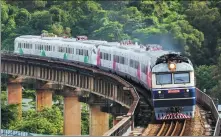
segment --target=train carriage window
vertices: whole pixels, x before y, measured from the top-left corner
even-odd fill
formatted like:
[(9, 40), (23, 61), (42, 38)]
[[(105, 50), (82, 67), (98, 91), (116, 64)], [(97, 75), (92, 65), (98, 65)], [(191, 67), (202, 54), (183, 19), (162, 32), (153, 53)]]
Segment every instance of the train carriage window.
[(79, 49), (79, 55), (83, 55), (83, 49)]
[(84, 50), (84, 56), (88, 56), (88, 50)]
[(111, 54), (108, 54), (108, 60), (112, 61), (111, 60)]
[(118, 62), (118, 57), (119, 56), (115, 55), (115, 61)]
[(137, 70), (139, 66), (139, 62), (137, 61), (135, 61), (135, 67)]
[(103, 59), (106, 60), (106, 53), (103, 53)]
[(123, 57), (119, 56), (119, 63), (122, 64), (122, 58)]
[(133, 67), (133, 60), (130, 60), (130, 67)]
[(120, 63), (123, 64), (124, 64), (124, 57), (121, 56), (120, 59)]
[(103, 53), (104, 60), (106, 60), (106, 53)]
[(105, 60), (108, 60), (108, 55), (109, 54), (105, 53)]
[(159, 85), (168, 84), (172, 84), (172, 74), (170, 73), (166, 74), (168, 73), (161, 74), (163, 73), (159, 74), (161, 73), (157, 74), (156, 75), (156, 84)]
[(78, 49), (76, 49), (76, 54), (79, 55), (80, 54), (80, 50)]
[(105, 54), (106, 53), (102, 52), (102, 59), (105, 60)]
[(100, 52), (100, 59), (102, 59), (102, 52)]
[(177, 84), (186, 83), (190, 83), (190, 74), (188, 73), (174, 73), (174, 83)]
[(143, 64), (141, 64), (141, 71), (146, 74), (147, 70), (147, 66)]
[(122, 57), (122, 64), (125, 64), (125, 59), (126, 58)]

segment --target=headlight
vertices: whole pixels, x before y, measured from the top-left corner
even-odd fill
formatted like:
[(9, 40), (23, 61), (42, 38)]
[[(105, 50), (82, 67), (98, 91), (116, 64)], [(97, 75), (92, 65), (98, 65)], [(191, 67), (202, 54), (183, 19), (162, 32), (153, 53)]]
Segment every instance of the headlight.
[(158, 91), (159, 94), (161, 94), (161, 91)]
[(172, 62), (168, 64), (168, 66), (169, 70), (174, 71), (176, 70), (176, 64)]
[(187, 89), (186, 92), (189, 92), (189, 89)]

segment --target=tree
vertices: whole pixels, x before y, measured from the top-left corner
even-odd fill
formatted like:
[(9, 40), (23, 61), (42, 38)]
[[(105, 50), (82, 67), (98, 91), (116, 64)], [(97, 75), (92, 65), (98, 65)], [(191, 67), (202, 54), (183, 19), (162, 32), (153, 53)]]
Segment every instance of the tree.
[(62, 135), (63, 131), (63, 117), (61, 112), (58, 107), (54, 107), (52, 108), (46, 108), (39, 112), (37, 112), (34, 110), (30, 110), (26, 112), (23, 112), (23, 119), (14, 123), (10, 127), (11, 130), (16, 130), (21, 131), (34, 133), (41, 134), (49, 134), (58, 135)]
[(118, 41), (129, 38), (129, 36), (128, 35), (123, 33), (123, 25), (118, 22), (110, 22), (110, 23), (99, 29), (94, 31), (93, 37), (97, 39), (105, 40), (110, 41)]
[(50, 32), (51, 32), (58, 36), (62, 36), (60, 35), (62, 34), (64, 30), (63, 31), (63, 26), (57, 23), (56, 23), (52, 25), (51, 28)]
[(17, 117), (18, 119), (18, 105), (7, 105), (7, 92), (5, 91), (1, 91), (1, 120), (2, 118), (1, 123), (1, 128), (4, 129), (8, 129), (12, 123), (18, 120)]
[[(197, 64), (213, 64), (218, 60), (216, 60), (219, 55), (220, 54), (216, 52), (217, 46), (217, 40), (220, 36), (221, 26), (221, 21), (220, 23), (221, 17), (219, 11), (216, 7), (210, 8), (207, 3), (207, 2), (204, 1), (200, 2), (192, 1), (194, 2), (189, 3), (188, 9), (186, 9), (185, 14), (187, 15), (187, 19), (190, 23), (193, 26), (197, 29), (203, 32), (205, 40), (203, 42), (202, 47), (203, 51), (201, 56), (204, 58), (207, 58), (207, 60), (202, 60)], [(215, 54), (215, 59), (214, 57)]]
[(41, 30), (49, 30), (49, 29), (52, 24), (52, 17), (50, 13), (49, 15), (49, 12), (45, 10), (43, 11), (37, 11), (32, 14), (32, 18), (31, 22), (30, 22), (33, 28), (39, 31), (39, 34)]
[(18, 26), (22, 26), (27, 25), (31, 18), (31, 14), (25, 9), (23, 8), (21, 9), (17, 12), (17, 13), (15, 17), (15, 21)]
[(215, 70), (215, 66), (212, 66), (202, 65), (195, 68), (196, 83), (196, 87), (197, 87), (202, 90), (205, 89), (207, 89), (208, 92), (211, 92), (211, 90), (214, 86), (218, 84), (216, 80), (214, 79), (213, 78), (213, 71)]

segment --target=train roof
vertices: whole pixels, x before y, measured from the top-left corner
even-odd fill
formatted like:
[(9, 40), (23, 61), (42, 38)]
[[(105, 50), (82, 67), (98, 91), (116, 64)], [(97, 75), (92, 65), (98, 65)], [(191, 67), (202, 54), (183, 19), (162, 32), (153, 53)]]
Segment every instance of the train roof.
[(40, 41), (44, 42), (47, 41), (49, 43), (53, 42), (54, 44), (54, 42), (59, 43), (68, 42), (66, 43), (71, 43), (75, 42), (80, 43), (97, 45), (95, 44), (102, 44), (107, 43), (107, 41), (95, 40), (77, 40), (76, 38), (72, 38), (56, 37), (57, 36), (53, 37), (45, 37), (33, 35), (23, 35), (18, 37), (14, 40), (16, 41), (18, 40), (27, 41), (31, 41), (36, 42), (34, 41), (42, 42)]

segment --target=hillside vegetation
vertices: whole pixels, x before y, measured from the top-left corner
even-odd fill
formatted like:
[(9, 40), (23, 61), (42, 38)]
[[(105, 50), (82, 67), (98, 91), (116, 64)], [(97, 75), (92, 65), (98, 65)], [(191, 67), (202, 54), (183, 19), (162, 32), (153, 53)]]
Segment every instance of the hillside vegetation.
[(161, 44), (164, 48), (181, 52), (191, 59), (196, 69), (197, 81), (197, 86), (202, 89), (206, 88), (208, 94), (219, 99), (221, 102), (221, 90), (217, 90), (221, 88), (221, 55), (221, 1), (180, 1), (176, 0), (172, 1), (164, 1), (160, 0), (154, 1), (129, 0), (119, 1), (88, 1), (76, 0), (72, 1), (50, 0), (43, 1), (39, 0), (27, 0), (23, 1), (5, 0), (1, 0), (1, 31), (2, 49), (9, 50), (13, 50), (13, 41), (17, 36), (30, 34), (33, 35), (40, 35), (42, 30), (45, 30), (60, 36), (70, 36), (74, 37), (78, 35), (85, 35), (92, 39), (98, 39), (110, 41), (119, 41), (125, 39), (130, 39), (145, 44), (152, 43)]

